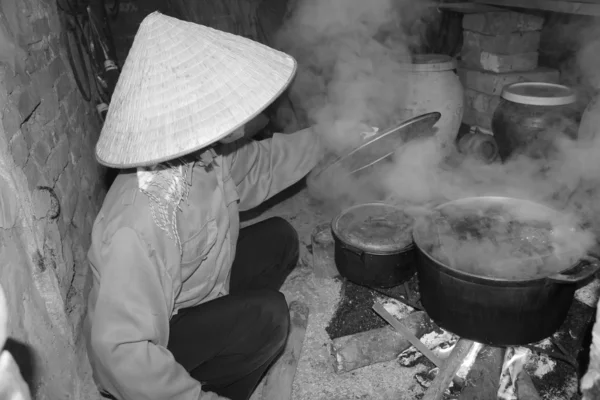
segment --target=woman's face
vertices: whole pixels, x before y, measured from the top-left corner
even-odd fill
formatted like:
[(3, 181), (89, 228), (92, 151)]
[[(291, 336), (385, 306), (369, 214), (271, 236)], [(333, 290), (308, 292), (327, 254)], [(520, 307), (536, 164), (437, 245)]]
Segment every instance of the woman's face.
[(242, 126), (225, 137), (220, 140), (220, 142), (225, 144), (227, 143), (231, 143), (243, 137), (244, 135), (244, 126)]

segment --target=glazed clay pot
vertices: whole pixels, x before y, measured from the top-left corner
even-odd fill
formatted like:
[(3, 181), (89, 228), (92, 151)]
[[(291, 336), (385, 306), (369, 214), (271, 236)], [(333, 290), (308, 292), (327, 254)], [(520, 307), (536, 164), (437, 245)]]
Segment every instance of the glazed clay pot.
[(517, 154), (524, 154), (532, 158), (546, 158), (553, 150), (555, 141), (559, 135), (565, 135), (574, 139), (577, 135), (576, 126), (576, 111), (574, 105), (576, 101), (575, 93), (568, 87), (556, 84), (537, 82), (514, 83), (504, 88), (501, 101), (495, 110), (492, 122), (492, 130), (497, 144), (500, 157), (504, 161)]
[(431, 112), (441, 112), (441, 117), (435, 126), (437, 130), (436, 136), (444, 141), (453, 141), (456, 137), (463, 117), (464, 97), (463, 87), (456, 72), (456, 62), (451, 56), (432, 54), (416, 55), (409, 61), (400, 61), (400, 69), (403, 75), (403, 90), (406, 90), (400, 113), (403, 120)]

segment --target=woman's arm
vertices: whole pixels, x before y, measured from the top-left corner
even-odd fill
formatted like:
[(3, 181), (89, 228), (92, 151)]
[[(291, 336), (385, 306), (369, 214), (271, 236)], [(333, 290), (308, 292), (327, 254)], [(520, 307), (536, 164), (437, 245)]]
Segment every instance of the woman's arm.
[(223, 153), (227, 162), (229, 161), (231, 176), (237, 187), (240, 197), (240, 203), (239, 207), (241, 211), (255, 207), (269, 198), (297, 182), (310, 172), (321, 158), (323, 152), (321, 142), (318, 136), (312, 129), (308, 128), (292, 134), (276, 134), (270, 139), (259, 141), (238, 141), (223, 147)]

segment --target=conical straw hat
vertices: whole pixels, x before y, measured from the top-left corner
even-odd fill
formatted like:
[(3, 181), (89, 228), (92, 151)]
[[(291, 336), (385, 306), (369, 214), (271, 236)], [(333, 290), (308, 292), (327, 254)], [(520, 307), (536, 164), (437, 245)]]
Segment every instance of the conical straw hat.
[(248, 39), (193, 23), (183, 21), (155, 12), (146, 17), (139, 28), (115, 89), (103, 128), (96, 147), (96, 156), (100, 163), (113, 168), (127, 168), (152, 165), (179, 157), (208, 146), (223, 138), (256, 116), (283, 92), (292, 79), (296, 69), (296, 61), (290, 56)]

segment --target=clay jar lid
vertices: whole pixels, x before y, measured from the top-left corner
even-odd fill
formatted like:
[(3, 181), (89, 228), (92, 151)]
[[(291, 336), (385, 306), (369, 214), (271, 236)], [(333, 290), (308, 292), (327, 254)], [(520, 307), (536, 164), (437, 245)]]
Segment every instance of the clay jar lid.
[(560, 106), (572, 104), (576, 101), (576, 95), (574, 91), (567, 86), (556, 84), (540, 82), (523, 82), (509, 85), (504, 88), (502, 94), (502, 98), (511, 102), (528, 105), (545, 106)]
[(452, 70), (456, 69), (456, 60), (450, 56), (441, 54), (419, 54), (408, 57), (406, 56), (397, 58), (398, 63), (398, 67), (400, 70), (416, 72), (439, 72)]
[(412, 228), (415, 220), (399, 208), (383, 203), (370, 203), (353, 206), (347, 209), (337, 216), (332, 223), (332, 231), (338, 238), (346, 244), (366, 252), (378, 254), (387, 254), (400, 252), (412, 246)]

